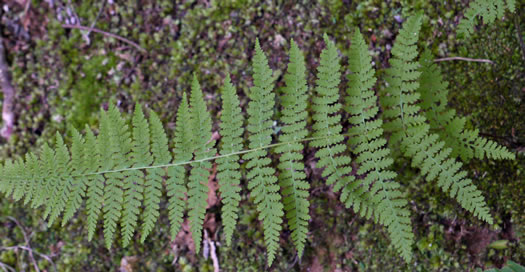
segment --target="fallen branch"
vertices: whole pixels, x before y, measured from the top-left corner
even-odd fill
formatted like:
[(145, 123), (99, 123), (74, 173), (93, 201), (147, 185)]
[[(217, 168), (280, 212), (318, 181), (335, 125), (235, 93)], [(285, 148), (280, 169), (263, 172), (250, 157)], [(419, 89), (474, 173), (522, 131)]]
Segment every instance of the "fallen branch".
[(147, 53), (147, 51), (136, 43), (125, 38), (112, 33), (107, 32), (96, 28), (89, 27), (77, 25), (63, 24), (62, 27), (65, 28), (74, 29), (85, 30), (94, 32), (105, 35), (106, 36), (111, 37), (131, 45), (136, 48), (140, 51)]
[(444, 58), (439, 58), (434, 60), (434, 62), (450, 61), (457, 60), (471, 62), (477, 62), (494, 64), (494, 62), (490, 60), (486, 59), (477, 59), (462, 57), (448, 57)]
[(14, 118), (13, 109), (13, 103), (15, 90), (11, 83), (11, 77), (9, 73), (9, 68), (5, 56), (5, 50), (3, 44), (3, 39), (0, 33), (0, 87), (2, 88), (3, 96), (3, 105), (2, 112), (3, 126), (0, 131), (0, 135), (5, 138), (9, 139), (13, 131)]

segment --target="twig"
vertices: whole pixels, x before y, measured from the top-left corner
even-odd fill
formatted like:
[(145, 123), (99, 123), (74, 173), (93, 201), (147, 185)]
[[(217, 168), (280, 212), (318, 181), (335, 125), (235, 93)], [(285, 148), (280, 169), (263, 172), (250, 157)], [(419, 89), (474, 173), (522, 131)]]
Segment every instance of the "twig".
[(112, 33), (111, 33), (95, 28), (77, 25), (63, 24), (62, 27), (65, 28), (75, 29), (84, 30), (89, 30), (93, 32), (99, 33), (104, 35), (110, 37), (117, 39), (133, 46), (139, 50), (145, 53), (147, 53), (147, 51), (136, 43), (125, 38)]
[(518, 19), (519, 16), (515, 15), (514, 14), (514, 19), (517, 32), (518, 40), (521, 47), (522, 53), (522, 57), (525, 62), (525, 44), (523, 40), (523, 38), (521, 34), (520, 25)]
[[(42, 254), (32, 250), (33, 249), (25, 246), (12, 246), (10, 247), (0, 247), (0, 250), (15, 250), (20, 249), (28, 251), (30, 254), (34, 254), (33, 253), (45, 259), (51, 264), (52, 264), (55, 272), (58, 270), (56, 270), (56, 266), (55, 264), (50, 257), (44, 254)], [(36, 268), (35, 266), (36, 271), (40, 271), (37, 265)], [(34, 265), (36, 265), (36, 262), (34, 262)]]
[(2, 118), (4, 123), (2, 128), (0, 131), (0, 135), (5, 138), (9, 139), (12, 133), (14, 124), (13, 103), (15, 90), (11, 82), (11, 77), (9, 73), (7, 62), (5, 56), (5, 50), (3, 46), (3, 39), (0, 33), (0, 85), (2, 89), (4, 96), (3, 94), (4, 101), (3, 99)]
[(212, 241), (209, 237), (208, 233), (205, 229), (204, 232), (204, 241), (205, 245), (209, 245), (209, 249), (210, 257), (212, 260), (213, 265), (214, 269), (214, 272), (220, 272), (219, 262), (216, 253), (216, 247), (214, 241)]
[(3, 270), (3, 271), (7, 272), (12, 271), (12, 272), (16, 272), (16, 270), (12, 267), (4, 263), (0, 262), (0, 266)]
[(486, 59), (477, 59), (462, 57), (448, 57), (444, 58), (439, 58), (434, 60), (434, 62), (451, 61), (456, 60), (472, 62), (478, 62), (494, 64), (494, 62), (490, 60)]
[[(92, 30), (95, 26), (103, 11), (106, 5), (107, 0), (103, 0), (102, 7), (100, 8), (96, 18), (95, 19), (92, 23), (90, 27), (91, 27)], [(86, 35), (89, 35), (91, 32), (91, 30), (89, 30)]]
[[(79, 25), (81, 24), (80, 18), (79, 17), (75, 10), (71, 1), (72, 0), (68, 0), (68, 7), (66, 7), (66, 13), (68, 13), (68, 9), (70, 11), (75, 19), (76, 24)], [(90, 44), (89, 32), (83, 33), (85, 32), (81, 32), (82, 36), (88, 45)]]
[[(30, 248), (30, 243), (29, 245), (30, 240), (22, 225), (13, 217), (9, 216), (7, 218), (12, 221), (20, 228), (24, 238), (25, 243), (28, 248)], [(31, 260), (36, 271), (38, 272), (40, 271), (38, 267), (37, 263), (34, 258), (32, 250), (28, 250), (30, 260)]]

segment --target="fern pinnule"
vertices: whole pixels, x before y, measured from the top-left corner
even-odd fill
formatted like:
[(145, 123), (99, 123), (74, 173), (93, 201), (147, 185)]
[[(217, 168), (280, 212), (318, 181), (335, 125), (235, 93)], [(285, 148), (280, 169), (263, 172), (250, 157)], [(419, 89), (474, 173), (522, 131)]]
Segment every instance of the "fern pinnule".
[[(352, 192), (360, 197), (358, 204), (363, 203), (365, 208), (360, 212), (370, 218), (373, 213), (375, 221), (384, 225), (387, 229), (394, 245), (405, 261), (410, 262), (412, 256), (411, 249), (414, 237), (411, 226), (410, 213), (406, 207), (407, 201), (401, 197), (400, 186), (395, 180), (396, 173), (388, 169), (394, 161), (389, 157), (390, 151), (386, 146), (387, 141), (383, 138), (382, 121), (376, 117), (379, 111), (377, 104), (377, 98), (372, 88), (376, 80), (367, 47), (360, 31), (356, 29), (349, 52), (349, 68), (352, 73), (348, 75), (349, 83), (347, 104), (346, 108), (350, 115), (349, 121), (353, 125), (349, 131), (352, 135), (349, 142), (353, 146), (357, 157), (355, 161), (359, 166), (357, 172), (359, 176), (358, 181), (359, 186), (353, 186)], [(346, 204), (355, 206), (353, 198), (349, 198)]]
[[(162, 192), (163, 177), (165, 176), (165, 170), (161, 168), (148, 168), (146, 171), (146, 180), (144, 184), (144, 207), (143, 220), (140, 240), (143, 243), (153, 228), (159, 216), (159, 205)], [(171, 155), (169, 151), (167, 135), (159, 118), (155, 112), (151, 111), (149, 113), (150, 136), (151, 142), (151, 150), (152, 160), (154, 165), (164, 165), (171, 162)]]
[(448, 101), (447, 97), (448, 93), (447, 87), (449, 83), (444, 80), (439, 68), (433, 61), (429, 50), (425, 50), (420, 59), (421, 70), (421, 75), (419, 81), (420, 86), (417, 91), (421, 94), (421, 99), (419, 104), (429, 122), (431, 130), (436, 131), (448, 147), (452, 148), (451, 157), (460, 157), (463, 161), (467, 162), (474, 157), (481, 159), (485, 157), (492, 159), (515, 159), (515, 155), (502, 146), (493, 141), (481, 137), (478, 130), (465, 129), (466, 118), (456, 116), (455, 110), (447, 108)]
[(292, 39), (289, 54), (289, 62), (286, 74), (284, 76), (285, 86), (282, 90), (283, 94), (281, 97), (282, 105), (282, 115), (280, 119), (283, 123), (282, 129), (282, 133), (279, 137), (279, 142), (284, 144), (279, 146), (275, 149), (276, 153), (281, 154), (278, 169), (280, 170), (279, 181), (282, 190), (285, 215), (287, 219), (289, 227), (292, 232), (291, 237), (300, 258), (302, 256), (306, 240), (308, 221), (310, 218), (308, 196), (309, 183), (305, 180), (306, 176), (304, 172), (303, 156), (302, 152), (304, 148), (303, 144), (297, 141), (304, 139), (308, 133), (306, 129), (307, 110), (306, 112), (307, 100), (306, 67), (303, 54), (295, 42)]
[[(227, 245), (230, 246), (233, 233), (237, 223), (239, 208), (239, 202), (241, 198), (240, 191), (241, 191), (240, 184), (241, 175), (238, 155), (231, 155), (217, 159), (217, 177), (223, 205), (221, 211), (221, 216), (224, 227), (224, 231)], [(234, 87), (231, 82), (230, 75), (226, 76), (222, 90), (222, 110), (220, 128), (220, 133), (221, 137), (220, 144), (220, 155), (226, 155), (241, 151), (243, 147), (243, 140), (242, 136), (244, 132), (243, 125), (243, 117), (241, 113), (240, 103)]]
[[(188, 201), (190, 209), (188, 213), (191, 231), (195, 246), (196, 252), (199, 252), (202, 239), (202, 230), (207, 207), (208, 187), (209, 169), (213, 168), (210, 161), (193, 162), (189, 178), (188, 187)], [(216, 141), (212, 139), (212, 123), (210, 114), (207, 110), (200, 85), (195, 75), (194, 75), (191, 88), (190, 105), (190, 112), (192, 128), (194, 129), (193, 142), (193, 151), (195, 160), (201, 160), (215, 155), (215, 150), (213, 147)]]
[[(110, 165), (109, 169), (118, 169), (129, 168), (131, 164), (128, 157), (132, 147), (130, 134), (128, 125), (126, 124), (119, 111), (113, 104), (110, 104), (107, 114), (103, 112), (102, 121), (109, 127), (108, 131), (109, 135), (108, 149), (107, 151), (110, 155), (110, 161), (104, 162)], [(117, 223), (121, 218), (124, 199), (124, 192), (121, 184), (126, 177), (126, 173), (121, 171), (115, 171), (104, 174), (106, 181), (104, 189), (104, 204), (103, 208), (104, 216), (104, 236), (106, 247), (110, 249)]]
[[(55, 167), (54, 163), (55, 155), (53, 150), (45, 143), (41, 152), (39, 163), (40, 176), (40, 180), (36, 180), (33, 189), (33, 195), (35, 196), (31, 204), (31, 208), (36, 208), (40, 206), (47, 202), (48, 197), (52, 195), (51, 184), (50, 177), (52, 177)], [(23, 168), (23, 163), (19, 167)]]
[[(166, 181), (167, 193), (169, 198), (168, 207), (170, 226), (170, 233), (173, 240), (177, 234), (183, 221), (183, 217), (186, 204), (185, 200), (187, 191), (186, 180), (186, 170), (183, 165), (177, 165), (168, 167), (168, 177)], [(188, 101), (185, 92), (183, 96), (177, 112), (174, 140), (175, 145), (174, 152), (174, 163), (189, 161), (193, 158), (192, 131), (193, 130), (191, 120)]]
[(435, 134), (430, 133), (426, 118), (420, 112), (418, 104), (419, 95), (416, 91), (419, 87), (419, 76), (421, 72), (417, 71), (419, 64), (413, 61), (417, 56), (417, 48), (416, 44), (421, 22), (421, 15), (417, 15), (408, 19), (397, 37), (392, 50), (393, 58), (390, 59), (391, 68), (388, 69), (386, 79), (388, 86), (384, 91), (381, 103), (384, 108), (383, 118), (387, 120), (384, 126), (393, 132), (391, 139), (395, 137), (395, 142), (401, 142), (401, 150), (404, 154), (412, 159), (412, 165), (420, 168), (427, 181), (437, 179), (437, 184), (446, 192), (450, 191), (450, 195), (454, 198), (466, 209), (482, 220), (492, 223), (492, 218), (489, 213), (483, 197), (469, 179), (465, 178), (466, 172), (460, 170), (462, 164), (450, 158), (450, 148), (444, 148), (444, 143), (438, 141), (439, 137)]
[(74, 127), (72, 130), (71, 160), (70, 167), (71, 167), (71, 174), (76, 177), (72, 178), (71, 188), (67, 196), (67, 202), (61, 224), (62, 227), (72, 218), (75, 213), (80, 207), (82, 203), (82, 200), (85, 195), (87, 181), (87, 177), (82, 175), (86, 172), (87, 163), (84, 159), (84, 150), (85, 140), (81, 134)]
[(248, 187), (255, 202), (259, 216), (259, 220), (263, 221), (264, 238), (268, 257), (267, 261), (269, 267), (273, 262), (278, 247), (279, 235), (282, 228), (283, 205), (281, 201), (277, 179), (274, 175), (275, 169), (269, 166), (271, 161), (266, 150), (261, 148), (269, 145), (272, 141), (273, 123), (272, 118), (275, 102), (275, 96), (273, 92), (273, 82), (272, 71), (268, 65), (268, 61), (257, 39), (253, 61), (253, 86), (250, 90), (249, 95), (250, 101), (247, 108), (248, 118), (247, 129), (248, 133), (249, 149), (258, 149), (244, 155), (243, 158), (247, 160), (246, 168), (249, 170), (246, 177), (249, 182)]
[[(121, 224), (122, 228), (122, 239), (124, 248), (129, 244), (137, 224), (141, 203), (143, 199), (143, 189), (145, 176), (143, 170), (134, 169), (126, 172), (126, 177), (123, 181), (123, 188), (124, 192), (123, 201), (123, 208)], [(150, 136), (149, 125), (143, 113), (142, 107), (136, 103), (132, 120), (132, 148), (129, 158), (133, 167), (143, 167), (151, 165), (153, 161), (150, 151)]]

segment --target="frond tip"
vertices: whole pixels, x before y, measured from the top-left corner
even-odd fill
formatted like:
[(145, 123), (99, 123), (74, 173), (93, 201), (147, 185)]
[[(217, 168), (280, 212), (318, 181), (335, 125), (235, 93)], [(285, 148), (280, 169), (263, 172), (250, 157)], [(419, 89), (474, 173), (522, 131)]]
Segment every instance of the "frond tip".
[(456, 199), (462, 207), (471, 212), (480, 219), (492, 224), (493, 221), (482, 195), (466, 176), (466, 172), (460, 170), (462, 164), (449, 157), (452, 149), (444, 147), (445, 143), (439, 140), (439, 136), (430, 132), (425, 116), (421, 114), (418, 100), (420, 95), (416, 92), (419, 87), (419, 64), (414, 61), (417, 56), (417, 48), (416, 44), (421, 23), (421, 15), (408, 19), (405, 25), (401, 30), (392, 50), (393, 57), (390, 61), (391, 67), (387, 72), (387, 79), (388, 86), (384, 91), (381, 103), (384, 108), (384, 118), (388, 121), (382, 126), (393, 132), (392, 137), (396, 143), (401, 142), (401, 151), (408, 157), (412, 158), (412, 166), (420, 168), (427, 181), (437, 180), (437, 184), (445, 192), (449, 192), (451, 197)]

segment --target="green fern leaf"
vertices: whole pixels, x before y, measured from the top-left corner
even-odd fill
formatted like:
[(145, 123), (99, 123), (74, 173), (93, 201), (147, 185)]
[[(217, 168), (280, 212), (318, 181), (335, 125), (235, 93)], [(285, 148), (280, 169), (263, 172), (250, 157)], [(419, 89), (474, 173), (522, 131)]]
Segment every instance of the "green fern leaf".
[(325, 168), (322, 173), (325, 178), (328, 185), (336, 184), (334, 191), (338, 191), (350, 182), (354, 180), (354, 176), (348, 175), (352, 170), (350, 166), (350, 157), (342, 154), (346, 150), (346, 146), (342, 143), (345, 137), (342, 134), (341, 115), (338, 113), (342, 107), (339, 101), (339, 86), (341, 74), (340, 60), (334, 43), (328, 39), (328, 37), (325, 33), (324, 38), (326, 47), (322, 52), (320, 58), (320, 64), (317, 69), (317, 76), (315, 94), (312, 99), (313, 118), (314, 122), (312, 126), (313, 131), (312, 136), (317, 139), (310, 141), (309, 146), (320, 149), (314, 154), (319, 160), (316, 166), (318, 168)]
[(63, 140), (62, 136), (57, 131), (56, 136), (56, 146), (55, 159), (56, 167), (54, 172), (54, 176), (51, 180), (51, 182), (55, 183), (53, 196), (49, 201), (50, 204), (46, 207), (44, 214), (44, 218), (49, 215), (48, 224), (50, 227), (64, 209), (65, 207), (68, 195), (72, 187), (72, 182), (71, 171), (69, 166), (70, 160), (70, 156), (69, 151)]
[(86, 172), (87, 163), (84, 159), (84, 155), (83, 154), (84, 150), (85, 140), (81, 134), (77, 130), (73, 128), (72, 131), (71, 162), (70, 166), (72, 171), (71, 174), (76, 177), (72, 178), (71, 188), (67, 196), (67, 202), (63, 217), (61, 225), (63, 226), (72, 218), (75, 213), (80, 207), (82, 203), (82, 199), (86, 196), (85, 195), (87, 181), (87, 177), (82, 175)]
[(15, 161), (14, 168), (15, 168), (14, 173), (15, 178), (11, 186), (13, 187), (9, 190), (12, 190), (12, 196), (15, 201), (18, 201), (24, 197), (26, 185), (24, 184), (28, 181), (25, 180), (25, 174), (23, 171), (24, 166), (24, 162), (23, 159), (18, 159)]
[(478, 16), (483, 18), (483, 23), (488, 24), (493, 23), (497, 19), (501, 19), (504, 15), (507, 8), (513, 13), (515, 9), (515, 0), (506, 0), (506, 4), (504, 0), (475, 0), (470, 3), (461, 20), (458, 26), (458, 34), (468, 39), (474, 30), (476, 23), (476, 19)]
[(316, 166), (318, 168), (324, 168), (322, 174), (328, 185), (334, 184), (334, 192), (341, 191), (340, 199), (348, 208), (352, 207), (356, 213), (360, 213), (364, 216), (367, 212), (371, 212), (369, 205), (368, 198), (363, 190), (355, 190), (360, 185), (351, 174), (352, 168), (350, 165), (351, 160), (349, 156), (344, 154), (347, 148), (343, 142), (345, 137), (342, 134), (341, 115), (339, 112), (342, 107), (339, 101), (339, 86), (341, 74), (340, 60), (335, 44), (329, 40), (325, 33), (324, 38), (326, 47), (322, 52), (320, 58), (320, 64), (317, 69), (317, 76), (315, 94), (312, 99), (313, 118), (314, 122), (312, 126), (313, 131), (312, 135), (315, 139), (310, 142), (310, 146), (319, 149), (315, 155), (319, 160)]
[[(101, 126), (99, 134), (96, 139), (91, 129), (86, 126), (86, 141), (83, 146), (84, 154), (84, 159), (86, 167), (86, 173), (93, 173), (100, 171), (107, 170), (108, 160), (103, 161), (102, 158), (107, 159), (106, 144), (108, 143), (109, 129), (107, 122), (101, 122)], [(104, 187), (105, 181), (103, 175), (88, 175), (86, 180), (87, 192), (86, 208), (87, 218), (88, 240), (91, 241), (97, 226), (97, 222), (101, 212), (104, 196)]]
[[(185, 195), (187, 191), (186, 184), (186, 169), (181, 165), (168, 167), (168, 178), (166, 182), (167, 190), (167, 194), (169, 198), (168, 208), (170, 224), (170, 232), (173, 240), (177, 234), (181, 226), (183, 219), (183, 215), (186, 203), (185, 202)], [(190, 161), (193, 157), (192, 130), (191, 118), (186, 93), (183, 93), (183, 97), (177, 112), (175, 132), (174, 143), (175, 141), (174, 158), (174, 163)]]
[[(122, 238), (123, 246), (126, 247), (130, 241), (137, 224), (139, 211), (143, 197), (144, 173), (142, 170), (132, 170), (127, 172), (123, 184), (124, 195), (123, 197), (122, 232)], [(153, 161), (150, 151), (150, 133), (148, 121), (145, 118), (141, 106), (136, 103), (132, 121), (133, 128), (132, 133), (133, 136), (131, 156), (132, 167), (143, 167), (151, 165)]]
[[(37, 181), (33, 189), (33, 194), (34, 196), (31, 207), (36, 208), (40, 206), (48, 201), (48, 196), (51, 196), (53, 191), (52, 192), (50, 177), (52, 177), (55, 167), (54, 163), (55, 161), (55, 155), (53, 150), (46, 144), (44, 144), (40, 158), (40, 167), (41, 175), (40, 173), (41, 180)], [(19, 169), (24, 168), (21, 164)]]
[(27, 205), (32, 200), (34, 191), (35, 183), (39, 179), (38, 177), (40, 173), (39, 163), (38, 158), (34, 153), (27, 153), (26, 156), (25, 169), (24, 174), (26, 175), (24, 179), (25, 180), (24, 197), (24, 205)]
[[(164, 169), (160, 168), (150, 168), (146, 170), (147, 177), (144, 186), (144, 217), (142, 227), (141, 240), (142, 244), (153, 228), (159, 216), (159, 206), (162, 190), (163, 177), (165, 173)], [(165, 165), (171, 162), (171, 155), (168, 146), (168, 140), (165, 131), (159, 118), (153, 111), (149, 111), (149, 118), (151, 146), (152, 159), (154, 165)]]
[[(217, 175), (222, 201), (221, 217), (224, 225), (224, 231), (227, 245), (230, 246), (232, 237), (238, 218), (240, 195), (241, 188), (239, 187), (241, 177), (239, 159), (239, 155), (232, 155), (217, 159)], [(225, 80), (222, 90), (222, 111), (220, 128), (221, 142), (220, 155), (226, 155), (241, 151), (243, 147), (242, 140), (242, 136), (244, 132), (243, 125), (243, 119), (239, 105), (240, 103), (234, 87), (231, 82), (229, 74)]]
[(448, 99), (447, 100), (448, 92), (447, 88), (448, 84), (443, 78), (442, 74), (436, 64), (434, 64), (430, 51), (426, 50), (420, 58), (421, 74), (419, 81), (420, 86), (417, 90), (421, 96), (421, 101), (419, 104), (424, 111), (432, 130), (437, 131), (441, 139), (445, 142), (446, 146), (452, 148), (451, 157), (455, 157), (460, 156), (463, 161), (467, 162), (474, 157), (482, 160), (485, 156), (491, 159), (515, 159), (515, 155), (507, 150), (504, 146), (500, 146), (496, 142), (480, 137), (478, 130), (469, 130), (465, 128), (466, 119), (458, 117), (453, 109), (447, 109)]
[[(120, 169), (129, 168), (131, 163), (128, 157), (132, 147), (129, 128), (121, 116), (119, 111), (114, 105), (110, 104), (107, 114), (102, 114), (102, 120), (109, 128), (109, 146), (107, 151), (110, 155), (110, 161), (104, 162), (110, 165), (109, 169)], [(125, 173), (121, 171), (115, 171), (104, 174), (106, 182), (104, 189), (104, 204), (103, 208), (104, 216), (104, 235), (106, 247), (110, 249), (117, 223), (121, 218), (124, 201), (124, 191), (121, 185), (126, 177)]]
[(385, 128), (393, 132), (392, 137), (394, 142), (401, 142), (401, 149), (405, 155), (412, 158), (412, 165), (420, 168), (427, 181), (436, 179), (439, 186), (446, 192), (450, 190), (450, 196), (454, 198), (466, 209), (482, 220), (492, 223), (492, 219), (483, 197), (469, 179), (465, 178), (466, 172), (459, 170), (462, 164), (450, 158), (451, 149), (444, 147), (444, 142), (438, 142), (439, 136), (430, 133), (426, 118), (421, 114), (417, 101), (420, 95), (416, 91), (419, 87), (419, 77), (418, 64), (414, 60), (417, 56), (417, 48), (416, 44), (421, 23), (421, 15), (417, 15), (408, 19), (400, 32), (392, 50), (393, 57), (390, 61), (391, 68), (387, 70), (387, 82), (388, 86), (384, 91), (381, 101), (384, 110)]
[(392, 171), (388, 169), (394, 161), (389, 157), (390, 151), (386, 146), (386, 141), (383, 137), (382, 123), (381, 119), (376, 119), (379, 111), (377, 104), (377, 98), (372, 88), (376, 81), (371, 63), (371, 59), (363, 37), (357, 28), (353, 38), (349, 54), (349, 69), (353, 72), (348, 76), (349, 82), (347, 108), (351, 116), (349, 120), (352, 126), (349, 131), (352, 135), (349, 143), (355, 147), (354, 151), (357, 156), (356, 161), (359, 165), (358, 171), (360, 187), (352, 189), (362, 194), (367, 193), (364, 201), (367, 205), (369, 212), (366, 216), (370, 217), (370, 211), (373, 211), (375, 221), (381, 223), (387, 228), (393, 243), (405, 261), (410, 262), (412, 255), (411, 247), (413, 243), (414, 236), (411, 228), (410, 213), (406, 207), (407, 201), (401, 197), (399, 189), (400, 185), (394, 180), (397, 175)]
[[(202, 231), (207, 204), (208, 191), (209, 191), (208, 185), (209, 169), (213, 168), (210, 161), (193, 162), (188, 184), (188, 201), (190, 208), (188, 215), (190, 223), (190, 228), (197, 253), (199, 252), (202, 239)], [(211, 139), (211, 132), (212, 124), (211, 117), (206, 108), (201, 88), (195, 75), (192, 84), (190, 100), (190, 111), (192, 128), (194, 129), (193, 141), (194, 159), (201, 160), (215, 155), (215, 149), (213, 148), (215, 141)]]
[(306, 67), (303, 54), (292, 39), (289, 55), (290, 61), (284, 79), (286, 86), (282, 89), (283, 94), (281, 98), (283, 107), (281, 119), (283, 123), (282, 132), (279, 138), (279, 143), (286, 143), (274, 149), (277, 153), (281, 154), (278, 169), (280, 170), (279, 179), (283, 195), (284, 208), (290, 229), (292, 232), (291, 237), (300, 257), (303, 253), (308, 229), (309, 211), (308, 193), (309, 183), (305, 180), (304, 165), (302, 162), (303, 158), (302, 152), (304, 148), (303, 144), (299, 141), (307, 137), (306, 123), (307, 115), (306, 109), (307, 103)]
[(248, 161), (246, 167), (249, 171), (246, 177), (249, 182), (247, 186), (255, 200), (259, 214), (259, 220), (263, 221), (264, 237), (268, 257), (267, 261), (269, 267), (273, 262), (278, 247), (279, 235), (282, 228), (283, 204), (282, 204), (276, 177), (274, 176), (275, 170), (268, 165), (272, 162), (266, 150), (261, 148), (270, 144), (272, 140), (272, 118), (275, 101), (274, 100), (272, 70), (268, 67), (268, 62), (257, 39), (255, 49), (256, 51), (253, 60), (253, 67), (254, 73), (253, 78), (254, 82), (249, 94), (250, 101), (247, 109), (248, 117), (247, 132), (248, 130), (249, 149), (258, 149), (242, 157)]

